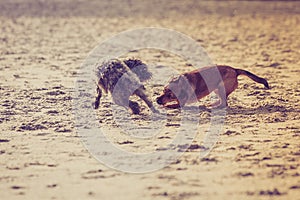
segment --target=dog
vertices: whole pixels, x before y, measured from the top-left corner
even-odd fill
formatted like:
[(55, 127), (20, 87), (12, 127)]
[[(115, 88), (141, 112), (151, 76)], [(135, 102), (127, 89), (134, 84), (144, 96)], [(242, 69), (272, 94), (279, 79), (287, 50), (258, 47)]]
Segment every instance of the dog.
[(232, 67), (223, 65), (216, 65), (214, 66), (206, 67), (195, 70), (181, 75), (171, 80), (167, 86), (166, 85), (163, 91), (163, 94), (156, 99), (157, 103), (167, 108), (179, 108), (184, 106), (185, 104), (197, 102), (200, 99), (210, 94), (212, 91), (216, 93), (219, 99), (218, 101), (210, 105), (211, 108), (222, 108), (227, 107), (227, 98), (238, 86), (238, 82), (237, 78), (239, 75), (243, 75), (247, 76), (255, 82), (263, 84), (265, 88), (270, 89), (269, 85), (266, 79), (259, 77), (248, 71), (240, 69), (236, 69)]
[(149, 80), (153, 75), (148, 71), (147, 65), (141, 61), (137, 59), (128, 59), (123, 61), (116, 59), (111, 59), (111, 60), (104, 62), (96, 67), (96, 74), (98, 78), (97, 87), (97, 94), (94, 106), (95, 109), (98, 109), (100, 104), (100, 100), (102, 96), (102, 89), (106, 93), (110, 93), (114, 102), (118, 105), (128, 108), (129, 107), (133, 114), (140, 114), (140, 107), (138, 103), (131, 100), (129, 100), (130, 96), (135, 95), (141, 98), (153, 112), (156, 112), (152, 102), (148, 97), (144, 86), (142, 82)]

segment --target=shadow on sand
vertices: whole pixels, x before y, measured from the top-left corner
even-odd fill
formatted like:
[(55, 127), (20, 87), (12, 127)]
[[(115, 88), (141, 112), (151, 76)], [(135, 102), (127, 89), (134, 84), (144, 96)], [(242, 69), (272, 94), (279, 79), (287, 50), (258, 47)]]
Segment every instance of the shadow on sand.
[(300, 112), (300, 110), (290, 107), (274, 105), (267, 105), (265, 106), (261, 106), (253, 108), (243, 107), (237, 107), (227, 108), (227, 114), (231, 115), (238, 114), (248, 115), (263, 114), (268, 114), (278, 112), (286, 113), (295, 112)]

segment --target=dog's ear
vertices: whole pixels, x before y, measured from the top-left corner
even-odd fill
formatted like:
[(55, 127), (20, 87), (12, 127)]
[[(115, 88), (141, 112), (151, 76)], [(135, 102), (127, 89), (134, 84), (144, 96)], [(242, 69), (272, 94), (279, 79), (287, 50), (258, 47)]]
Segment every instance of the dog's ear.
[(187, 101), (189, 97), (188, 98), (188, 94), (184, 89), (182, 90), (181, 91), (178, 97), (179, 103), (183, 106)]
[(187, 93), (185, 90), (181, 90), (179, 96), (177, 97), (182, 98), (184, 98), (189, 95)]
[(175, 77), (173, 79), (174, 83), (178, 83), (180, 80), (180, 76)]
[(170, 78), (169, 82), (171, 83), (175, 83), (176, 85), (179, 81), (181, 76), (177, 76), (174, 75)]

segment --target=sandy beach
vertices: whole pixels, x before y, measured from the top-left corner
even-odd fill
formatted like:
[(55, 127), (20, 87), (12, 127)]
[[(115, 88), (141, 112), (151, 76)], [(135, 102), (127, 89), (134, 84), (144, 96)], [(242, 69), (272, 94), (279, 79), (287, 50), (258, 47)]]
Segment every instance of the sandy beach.
[[(87, 1), (82, 0), (50, 1), (26, 0), (6, 1), (0, 0), (0, 199), (119, 199), (130, 200), (143, 199), (156, 200), (243, 199), (300, 199), (300, 36), (300, 1), (173, 1), (97, 0)], [(132, 51), (122, 56), (125, 58), (136, 57), (153, 66), (153, 80), (144, 84), (157, 109), (169, 117), (164, 121), (152, 121), (150, 112), (142, 102), (142, 114), (125, 118), (119, 117), (109, 95), (102, 99), (100, 109), (93, 112), (99, 127), (103, 129), (111, 143), (126, 152), (145, 153), (153, 151), (162, 152), (166, 150), (165, 146), (173, 142), (177, 134), (186, 135), (192, 143), (171, 146), (175, 152), (181, 152), (180, 156), (164, 167), (147, 173), (127, 173), (100, 162), (87, 150), (83, 135), (78, 134), (74, 109), (74, 96), (77, 90), (76, 83), (82, 76), (81, 71), (92, 50), (104, 41), (122, 32), (147, 27), (162, 28), (182, 33), (193, 39), (195, 43), (202, 46), (214, 64), (224, 64), (247, 70), (267, 79), (270, 85), (270, 90), (244, 76), (239, 76), (239, 87), (229, 96), (225, 119), (215, 145), (205, 157), (200, 156), (203, 146), (203, 137), (211, 123), (212, 111), (204, 106), (209, 103), (207, 97), (188, 108), (198, 108), (198, 114), (188, 114), (199, 122), (190, 129), (182, 126), (182, 113), (177, 110), (167, 110), (156, 104), (155, 100), (163, 90), (163, 86), (171, 78), (173, 69), (180, 73), (196, 68), (183, 58), (168, 51), (148, 49)], [(136, 127), (157, 127), (163, 129), (150, 139), (136, 138), (129, 134), (123, 134), (125, 129), (137, 131), (129, 125)], [(145, 167), (157, 161), (145, 160)], [(128, 160), (124, 157), (125, 162), (134, 164), (137, 160)], [(114, 159), (123, 160), (117, 154)], [(120, 113), (127, 113), (122, 107)]]

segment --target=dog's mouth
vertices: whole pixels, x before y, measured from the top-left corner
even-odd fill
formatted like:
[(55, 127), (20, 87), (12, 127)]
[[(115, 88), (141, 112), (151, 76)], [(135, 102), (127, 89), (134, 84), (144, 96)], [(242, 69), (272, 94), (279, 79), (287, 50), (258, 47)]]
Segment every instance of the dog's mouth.
[(173, 101), (167, 102), (163, 104), (163, 107), (165, 107), (178, 106), (179, 105), (178, 101), (174, 100)]
[(169, 98), (165, 98), (165, 96), (162, 96), (157, 98), (157, 103), (163, 107), (168, 108), (177, 108), (179, 106), (179, 102), (178, 100), (174, 98), (174, 99)]

